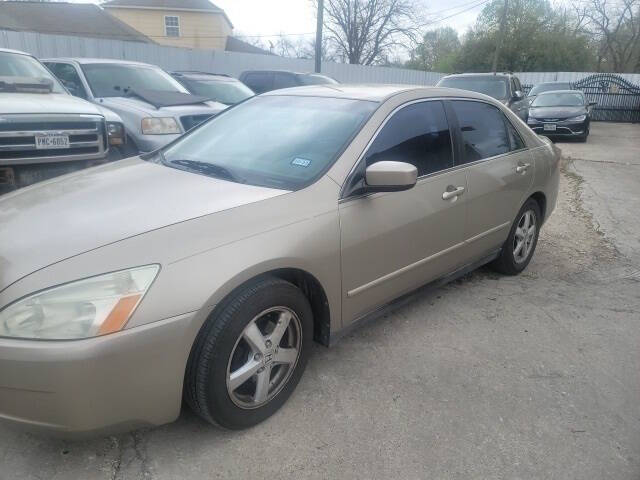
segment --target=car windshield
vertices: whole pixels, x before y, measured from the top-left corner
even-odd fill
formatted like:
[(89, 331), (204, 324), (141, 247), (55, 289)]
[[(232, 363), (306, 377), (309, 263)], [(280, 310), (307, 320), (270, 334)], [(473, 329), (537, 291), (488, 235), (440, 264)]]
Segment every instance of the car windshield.
[(93, 93), (95, 97), (116, 97), (126, 95), (129, 91), (154, 90), (159, 91), (188, 93), (185, 88), (168, 74), (156, 67), (143, 65), (129, 64), (83, 64), (82, 68)]
[(581, 106), (585, 104), (582, 94), (578, 92), (574, 93), (567, 92), (569, 93), (545, 93), (537, 96), (531, 104), (534, 107), (568, 106)]
[(507, 85), (504, 79), (496, 77), (483, 76), (481, 77), (457, 77), (443, 78), (438, 84), (438, 86), (468, 90), (488, 95), (497, 99), (506, 99), (507, 95)]
[(256, 97), (226, 111), (170, 146), (163, 152), (166, 165), (232, 181), (287, 190), (297, 190), (315, 181), (330, 166), (378, 105), (377, 102), (319, 97), (277, 96)]
[(51, 91), (54, 93), (65, 93), (64, 89), (48, 70), (39, 62), (31, 56), (6, 52), (0, 52), (0, 91), (16, 91), (15, 87), (25, 83), (26, 80), (31, 79), (40, 82), (44, 85), (51, 85)]
[(533, 87), (529, 92), (528, 96), (533, 96), (538, 95), (544, 92), (558, 90), (564, 90), (571, 89), (571, 83), (550, 83), (544, 84), (539, 84)]
[(311, 74), (307, 74), (305, 75), (300, 75), (300, 80), (302, 85), (311, 85), (332, 84), (338, 84), (338, 82), (332, 78), (321, 75)]
[(189, 79), (186, 78), (182, 80), (186, 85), (192, 94), (209, 98), (227, 105), (234, 105), (254, 95), (254, 93), (251, 89), (240, 82), (236, 81), (222, 80), (210, 79), (212, 80), (202, 79)]

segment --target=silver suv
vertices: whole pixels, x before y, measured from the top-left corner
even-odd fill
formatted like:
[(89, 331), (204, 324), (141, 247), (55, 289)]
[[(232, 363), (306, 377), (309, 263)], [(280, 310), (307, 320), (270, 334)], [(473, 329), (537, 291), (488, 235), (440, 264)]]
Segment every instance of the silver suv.
[(110, 146), (121, 146), (124, 140), (123, 124), (119, 116), (111, 111), (71, 96), (65, 89), (37, 59), (27, 53), (0, 48), (0, 193), (41, 180), (103, 162), (114, 153)]
[(192, 95), (177, 81), (157, 66), (136, 62), (120, 60), (76, 58), (43, 59), (44, 64), (59, 78), (72, 94), (108, 108), (120, 115), (124, 122), (129, 146), (128, 155), (156, 150), (227, 107), (222, 104), (201, 96)]

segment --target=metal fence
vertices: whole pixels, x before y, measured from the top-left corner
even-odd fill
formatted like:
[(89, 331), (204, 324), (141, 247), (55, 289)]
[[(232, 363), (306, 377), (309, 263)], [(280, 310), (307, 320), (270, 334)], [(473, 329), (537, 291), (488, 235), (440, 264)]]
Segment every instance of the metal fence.
[[(298, 71), (312, 71), (314, 67), (313, 60), (285, 58), (273, 55), (263, 55), (213, 50), (188, 49), (137, 42), (0, 30), (0, 47), (26, 51), (40, 58), (53, 57), (86, 57), (134, 60), (158, 65), (167, 70), (197, 70), (229, 74), (237, 77), (242, 71), (252, 69), (282, 69)], [(516, 72), (523, 85), (531, 86), (538, 83), (552, 81), (568, 81), (581, 86), (591, 101), (599, 102), (594, 113), (596, 119), (614, 121), (640, 121), (640, 86), (640, 74), (597, 74), (593, 72)], [(322, 72), (344, 83), (388, 83), (395, 84), (434, 85), (445, 74), (396, 68), (379, 67), (323, 62)], [(607, 91), (603, 90), (605, 83)]]

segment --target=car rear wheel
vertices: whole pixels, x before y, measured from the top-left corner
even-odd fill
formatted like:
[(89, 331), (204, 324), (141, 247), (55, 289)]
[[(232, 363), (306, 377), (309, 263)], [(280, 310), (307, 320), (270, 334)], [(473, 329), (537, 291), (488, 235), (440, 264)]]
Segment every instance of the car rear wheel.
[(501, 273), (508, 275), (516, 275), (522, 272), (528, 265), (534, 253), (537, 244), (542, 218), (540, 208), (537, 202), (530, 198), (523, 206), (516, 217), (506, 241), (499, 256), (490, 264), (492, 268)]
[(294, 390), (304, 371), (313, 334), (312, 312), (308, 300), (295, 285), (277, 278), (265, 278), (243, 289), (226, 302), (215, 316), (209, 319), (198, 336), (191, 353), (185, 379), (185, 398), (194, 411), (207, 421), (230, 429), (238, 429), (250, 427), (268, 418), (282, 406)]

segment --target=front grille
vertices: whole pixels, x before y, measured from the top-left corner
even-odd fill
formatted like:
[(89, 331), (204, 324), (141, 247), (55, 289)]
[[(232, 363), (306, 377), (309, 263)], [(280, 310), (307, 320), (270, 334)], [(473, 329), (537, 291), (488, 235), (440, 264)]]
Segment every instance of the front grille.
[(181, 116), (180, 120), (185, 131), (188, 131), (203, 122), (209, 119), (213, 115), (207, 114), (201, 114), (199, 115)]
[[(80, 160), (91, 160), (104, 157), (107, 149), (105, 124), (102, 117), (91, 117), (75, 115), (6, 115), (0, 125), (0, 161), (10, 164), (13, 159), (23, 164), (27, 159), (36, 162)], [(36, 135), (44, 133), (69, 136), (69, 147), (56, 149), (36, 149)]]

